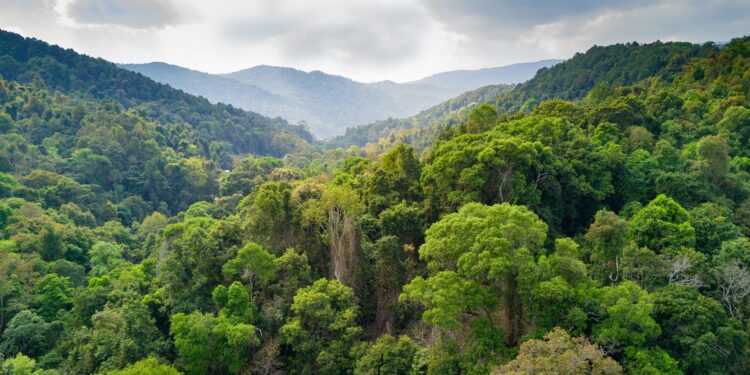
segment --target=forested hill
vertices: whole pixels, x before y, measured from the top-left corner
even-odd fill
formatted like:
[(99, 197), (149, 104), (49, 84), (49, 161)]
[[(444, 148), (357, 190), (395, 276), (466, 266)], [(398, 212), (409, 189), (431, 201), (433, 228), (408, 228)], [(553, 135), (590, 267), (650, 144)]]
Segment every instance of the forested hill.
[[(278, 156), (308, 148), (312, 137), (306, 130), (279, 119), (271, 119), (225, 105), (217, 105), (118, 67), (111, 63), (0, 30), (0, 172), (9, 173), (23, 183), (12, 188), (44, 188), (51, 192), (43, 194), (21, 195), (32, 201), (40, 199), (46, 207), (58, 207), (63, 204), (74, 203), (85, 212), (91, 212), (101, 222), (116, 218), (127, 224), (158, 209), (165, 213), (177, 213), (196, 201), (211, 199), (219, 192), (218, 177), (222, 169), (231, 169), (235, 156), (250, 154)], [(57, 188), (67, 191), (65, 200), (56, 195)]]
[(5, 80), (45, 87), (51, 91), (58, 91), (85, 99), (114, 100), (125, 110), (137, 110), (139, 115), (162, 124), (173, 124), (189, 132), (191, 137), (208, 147), (214, 142), (234, 153), (270, 154), (280, 156), (294, 149), (296, 143), (309, 141), (313, 138), (304, 128), (290, 125), (281, 119), (272, 119), (226, 105), (214, 105), (203, 99), (155, 82), (149, 78), (121, 68), (110, 62), (93, 58), (37, 40), (0, 30), (0, 74)]
[[(501, 113), (512, 114), (521, 111), (529, 111), (542, 101), (555, 98), (574, 101), (583, 99), (595, 85), (602, 84), (611, 87), (633, 84), (647, 78), (654, 77), (669, 81), (693, 58), (706, 56), (717, 51), (718, 47), (711, 43), (700, 45), (682, 42), (655, 42), (647, 44), (630, 43), (605, 46), (594, 46), (584, 53), (578, 53), (571, 58), (547, 68), (541, 68), (531, 80), (515, 86), (512, 90), (498, 90), (492, 87), (482, 88), (464, 94), (410, 118), (396, 120), (390, 119), (347, 129), (344, 135), (335, 138), (328, 144), (334, 146), (363, 145), (367, 143), (388, 143), (394, 140), (401, 140), (423, 150), (431, 141), (438, 128), (456, 123), (455, 118), (465, 119), (471, 107), (490, 101)], [(441, 111), (440, 107), (450, 106), (451, 111)], [(462, 109), (454, 106), (461, 103), (468, 106)], [(437, 117), (424, 114), (439, 113)]]
[(668, 82), (693, 58), (706, 56), (717, 51), (718, 47), (711, 43), (700, 45), (683, 42), (661, 42), (657, 42), (645, 44), (631, 43), (606, 46), (594, 46), (584, 53), (578, 53), (570, 59), (549, 68), (543, 68), (530, 80), (522, 84), (498, 102), (500, 111), (507, 113), (513, 113), (521, 109), (524, 104), (531, 106), (545, 100), (556, 98), (566, 100), (581, 100), (596, 84), (607, 84), (611, 86), (626, 86), (650, 77), (658, 77)]
[(464, 121), (471, 109), (480, 104), (488, 102), (494, 102), (513, 89), (513, 85), (502, 84), (486, 86), (465, 93), (436, 105), (413, 116), (401, 119), (393, 118), (378, 121), (368, 125), (347, 128), (345, 134), (323, 141), (327, 147), (347, 147), (353, 145), (362, 147), (369, 143), (380, 143), (386, 147), (401, 142), (409, 144), (421, 150), (425, 149), (436, 135), (446, 126), (456, 125)]
[[(750, 373), (750, 36), (723, 45), (685, 48), (691, 57), (673, 69), (659, 68), (629, 84), (598, 81), (578, 100), (546, 99), (508, 115), (491, 104), (473, 104), (458, 116), (449, 103), (444, 108), (456, 122), (435, 134), (422, 156), (406, 144), (324, 149), (300, 145), (282, 159), (269, 156), (235, 156), (218, 141), (201, 144), (203, 127), (180, 120), (196, 111), (188, 105), (172, 109), (155, 100), (120, 99), (44, 82), (43, 74), (0, 81), (0, 375), (280, 374), (593, 374), (744, 375)], [(46, 55), (17, 66), (57, 66), (56, 59)], [(613, 82), (629, 72), (606, 75)]]

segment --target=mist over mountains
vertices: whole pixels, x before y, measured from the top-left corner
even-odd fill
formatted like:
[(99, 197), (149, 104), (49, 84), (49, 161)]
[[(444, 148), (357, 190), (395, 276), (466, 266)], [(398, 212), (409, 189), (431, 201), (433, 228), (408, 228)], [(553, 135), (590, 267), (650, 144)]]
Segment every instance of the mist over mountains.
[(544, 60), (485, 69), (449, 71), (429, 76), (420, 80), (404, 83), (385, 81), (370, 83), (357, 82), (348, 78), (317, 71), (306, 72), (290, 68), (262, 65), (227, 74), (210, 74), (160, 62), (141, 64), (120, 64), (125, 68), (192, 94), (203, 96), (212, 102), (221, 102), (272, 117), (281, 117), (291, 122), (305, 122), (316, 137), (323, 138), (342, 134), (346, 128), (392, 117), (403, 117), (410, 116), (469, 90), (492, 84), (514, 84), (523, 82), (533, 77), (540, 68), (552, 66), (561, 60)]

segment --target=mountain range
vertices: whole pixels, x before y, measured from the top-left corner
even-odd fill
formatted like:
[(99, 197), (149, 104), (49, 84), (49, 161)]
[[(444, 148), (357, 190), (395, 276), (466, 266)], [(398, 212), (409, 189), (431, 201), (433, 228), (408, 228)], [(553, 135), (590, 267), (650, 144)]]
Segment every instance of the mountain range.
[[(529, 113), (544, 100), (559, 99), (578, 102), (594, 91), (594, 95), (604, 95), (618, 86), (631, 85), (650, 77), (655, 77), (668, 83), (694, 58), (705, 57), (715, 52), (716, 44), (710, 43), (700, 45), (684, 42), (657, 42), (645, 44), (631, 43), (592, 47), (584, 53), (578, 53), (561, 63), (539, 69), (532, 78), (518, 85), (491, 85), (472, 90), (438, 104), (413, 116), (402, 118), (390, 118), (363, 125), (347, 128), (344, 134), (325, 140), (328, 147), (364, 146), (368, 144), (377, 144), (384, 149), (401, 142), (408, 144), (419, 150), (425, 150), (445, 126), (463, 123), (472, 109), (484, 103), (489, 103), (495, 106), (500, 114), (512, 115), (518, 112)], [(443, 84), (451, 77), (461, 76), (461, 70), (429, 77), (422, 81), (442, 80)], [(468, 81), (470, 76), (464, 75), (464, 81)]]
[(403, 83), (388, 81), (369, 83), (358, 82), (348, 78), (316, 71), (306, 72), (290, 68), (263, 65), (227, 74), (210, 74), (160, 62), (141, 64), (122, 64), (119, 66), (192, 94), (202, 96), (215, 103), (221, 102), (272, 117), (281, 117), (291, 122), (306, 123), (312, 133), (321, 138), (342, 134), (346, 128), (392, 117), (403, 117), (410, 116), (460, 94), (484, 86), (494, 84), (517, 84), (532, 78), (539, 69), (552, 66), (561, 60), (544, 60), (476, 70), (460, 70), (441, 73), (415, 81)]

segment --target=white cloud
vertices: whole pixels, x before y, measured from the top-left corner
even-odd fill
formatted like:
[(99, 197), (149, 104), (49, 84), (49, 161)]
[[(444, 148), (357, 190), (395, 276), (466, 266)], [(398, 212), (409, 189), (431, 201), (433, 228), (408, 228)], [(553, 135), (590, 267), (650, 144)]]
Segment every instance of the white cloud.
[(150, 28), (161, 28), (182, 23), (184, 19), (182, 14), (175, 3), (170, 0), (74, 0), (69, 2), (64, 10), (67, 16), (73, 19), (76, 23), (93, 25), (118, 26), (137, 29)]
[(699, 0), (615, 1), (578, 0), (553, 2), (538, 0), (486, 0), (464, 1), (434, 0), (308, 0), (304, 1), (284, 0), (1, 0), (0, 5), (0, 28), (9, 29), (88, 54), (119, 62), (163, 61), (213, 73), (227, 72), (262, 64), (289, 66), (306, 70), (319, 70), (367, 81), (386, 79), (409, 80), (444, 70), (487, 67), (546, 58), (566, 58), (595, 44), (601, 45), (619, 42), (681, 39), (698, 42), (709, 40), (725, 41), (748, 32), (750, 9), (745, 0)]

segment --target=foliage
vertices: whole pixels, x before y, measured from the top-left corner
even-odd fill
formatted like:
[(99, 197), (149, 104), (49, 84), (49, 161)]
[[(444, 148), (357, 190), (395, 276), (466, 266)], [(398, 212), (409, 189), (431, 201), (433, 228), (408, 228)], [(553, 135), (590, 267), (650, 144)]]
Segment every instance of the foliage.
[(350, 369), (353, 364), (349, 351), (354, 343), (361, 329), (356, 325), (357, 311), (354, 294), (351, 289), (337, 281), (322, 279), (314, 282), (311, 286), (300, 289), (295, 296), (291, 309), (292, 315), (285, 325), (279, 330), (286, 344), (291, 346), (294, 354), (292, 360), (295, 368), (302, 373), (316, 369), (321, 373), (338, 373), (338, 369)]
[(365, 344), (361, 347), (357, 349), (362, 353), (356, 361), (356, 366), (354, 370), (354, 374), (361, 375), (375, 373), (379, 371), (382, 373), (396, 373), (409, 374), (414, 365), (415, 356), (417, 355), (418, 347), (408, 336), (402, 336), (395, 338), (389, 335), (385, 335), (380, 337), (371, 344)]
[(180, 375), (181, 373), (171, 366), (166, 364), (160, 363), (155, 357), (151, 357), (139, 361), (121, 370), (109, 372), (108, 375)]
[(175, 338), (175, 346), (179, 352), (182, 365), (189, 374), (202, 374), (227, 371), (233, 374), (238, 373), (246, 361), (249, 347), (259, 343), (254, 326), (248, 323), (252, 322), (253, 314), (247, 291), (240, 283), (235, 282), (228, 288), (219, 285), (213, 292), (214, 302), (221, 309), (217, 318), (212, 315), (195, 312), (187, 315), (182, 313), (175, 314), (172, 318), (171, 332)]
[(213, 105), (99, 61), (1, 31), (0, 40), (0, 184), (0, 347), (3, 373), (45, 374), (162, 373), (340, 374), (345, 373), (478, 374), (513, 372), (744, 374), (749, 370), (750, 262), (750, 38), (738, 38), (723, 46), (668, 43), (598, 47), (538, 74), (536, 78), (493, 101), (500, 87), (468, 95), (433, 114), (423, 114), (436, 128), (420, 133), (417, 124), (373, 147), (323, 150), (306, 143), (304, 130), (222, 105)]
[(518, 356), (511, 362), (496, 369), (492, 374), (554, 374), (565, 373), (576, 374), (580, 373), (603, 374), (622, 374), (622, 368), (611, 358), (605, 356), (584, 337), (573, 338), (566, 331), (559, 328), (555, 329), (545, 335), (543, 340), (530, 340), (521, 344)]

